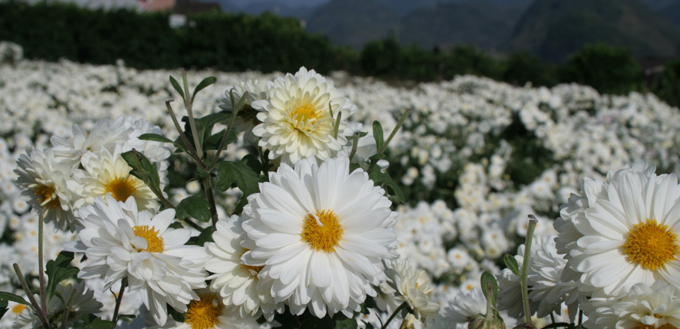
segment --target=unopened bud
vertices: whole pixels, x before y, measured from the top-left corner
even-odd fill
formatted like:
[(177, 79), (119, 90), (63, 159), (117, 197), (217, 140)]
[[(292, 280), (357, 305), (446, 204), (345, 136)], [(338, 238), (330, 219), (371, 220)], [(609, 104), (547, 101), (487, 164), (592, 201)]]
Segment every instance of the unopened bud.
[(483, 315), (479, 314), (468, 323), (468, 329), (506, 329), (505, 324), (501, 318), (494, 318), (491, 316), (487, 318)]

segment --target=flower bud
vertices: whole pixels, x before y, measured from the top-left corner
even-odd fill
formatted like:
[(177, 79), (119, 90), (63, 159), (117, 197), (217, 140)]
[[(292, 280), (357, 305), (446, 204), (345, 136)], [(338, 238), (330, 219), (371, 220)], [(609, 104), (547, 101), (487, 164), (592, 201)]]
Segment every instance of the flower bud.
[(481, 314), (479, 314), (471, 320), (468, 324), (468, 329), (506, 329), (505, 324), (501, 318), (495, 318), (492, 316), (487, 317)]

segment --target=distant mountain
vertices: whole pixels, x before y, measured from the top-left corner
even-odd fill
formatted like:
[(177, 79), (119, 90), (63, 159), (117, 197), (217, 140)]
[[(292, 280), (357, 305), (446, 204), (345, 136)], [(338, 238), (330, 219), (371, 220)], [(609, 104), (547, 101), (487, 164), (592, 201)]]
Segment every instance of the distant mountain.
[(639, 0), (540, 0), (533, 3), (523, 15), (516, 27), (508, 45), (508, 51), (525, 50), (536, 54), (545, 59), (557, 62), (564, 60), (569, 54), (579, 51), (585, 43), (601, 42), (628, 47), (635, 56), (673, 57), (677, 55), (680, 44), (680, 29)]
[(403, 18), (400, 31), (400, 41), (404, 44), (415, 44), (428, 49), (440, 44), (446, 45), (461, 44), (473, 45), (486, 51), (499, 52), (508, 40), (515, 25), (525, 10), (528, 2), (508, 1), (501, 3), (493, 3), (487, 0), (476, 1), (454, 2), (438, 5), (432, 8), (422, 8), (414, 11)]
[(680, 26), (680, 0), (677, 0), (660, 9), (658, 12), (665, 17), (671, 22), (677, 26)]
[(307, 30), (314, 33), (322, 33), (327, 35), (334, 44), (349, 46), (356, 49), (361, 49), (366, 42), (378, 39), (382, 39), (393, 33), (399, 24), (400, 17), (397, 12), (375, 0), (333, 0), (316, 9), (307, 21)]

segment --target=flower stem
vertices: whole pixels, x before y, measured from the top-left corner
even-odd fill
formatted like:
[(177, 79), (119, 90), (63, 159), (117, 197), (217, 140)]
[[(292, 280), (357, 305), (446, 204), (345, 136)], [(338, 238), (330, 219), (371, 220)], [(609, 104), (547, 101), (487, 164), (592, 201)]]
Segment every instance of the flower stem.
[(46, 311), (43, 310), (35, 299), (18, 265), (14, 262), (13, 267), (18, 277), (23, 289), (25, 292), (34, 310), (42, 324), (43, 328), (50, 329), (49, 321), (47, 319)]
[(211, 181), (211, 177), (212, 176), (208, 175), (207, 176), (203, 178), (203, 186), (207, 197), (210, 204), (210, 208), (212, 221), (213, 226), (215, 226), (218, 220), (218, 216), (216, 210), (216, 205), (213, 193), (213, 190)]
[(43, 214), (41, 213), (39, 214), (38, 241), (38, 246), (39, 268), (40, 296), (42, 305), (42, 309), (47, 313), (47, 299), (45, 285), (46, 287), (44, 266), (43, 237), (43, 231), (44, 221)]
[[(377, 152), (376, 154), (383, 154), (394, 136), (395, 136), (397, 131), (403, 126), (404, 122), (409, 115), (413, 111), (409, 107), (402, 115), (397, 124), (391, 132), (388, 138)], [(370, 174), (377, 163), (379, 161), (373, 158), (366, 172)]]
[(339, 127), (342, 117), (342, 112), (338, 112), (338, 113), (334, 128), (334, 134), (333, 136), (336, 140), (339, 131)]
[(351, 151), (349, 155), (349, 158), (350, 162), (351, 162), (357, 150), (358, 146), (358, 141), (361, 136), (359, 132), (355, 132), (353, 138), (353, 142)]
[(170, 99), (165, 102), (174, 124), (179, 133), (180, 136), (185, 145), (186, 145), (187, 149), (197, 165), (201, 166), (206, 169), (200, 158), (184, 133), (178, 121), (170, 104), (174, 100)]
[(233, 89), (230, 93), (232, 105), (232, 115), (229, 122), (224, 134), (222, 137), (214, 158), (211, 163), (208, 167), (208, 173), (213, 170), (219, 158), (227, 138), (232, 128), (239, 110), (240, 110), (243, 105), (243, 100), (250, 94), (246, 91), (242, 96), (238, 104), (235, 104), (233, 97)]
[(185, 107), (187, 111), (191, 131), (193, 136), (194, 142), (199, 159), (201, 159), (203, 155), (202, 147), (200, 144), (199, 138), (195, 124), (192, 107), (192, 100), (190, 94), (188, 83), (186, 70), (182, 70), (182, 75), (185, 93)]
[(531, 316), (528, 295), (528, 287), (527, 282), (531, 253), (531, 247), (533, 236), (534, 231), (537, 224), (537, 218), (533, 215), (528, 215), (531, 219), (528, 224), (527, 233), (525, 243), (525, 249), (523, 263), (521, 275), (521, 282), (522, 296), (523, 306), (525, 317), (525, 323), (532, 325)]
[(68, 300), (65, 304), (65, 308), (62, 325), (62, 329), (66, 329), (67, 327), (66, 326), (68, 321), (69, 315), (71, 308), (71, 306), (73, 303), (77, 293), (78, 293), (78, 289), (74, 288), (71, 293)]
[(127, 277), (124, 277), (121, 282), (121, 287), (118, 295), (116, 298), (116, 302), (112, 319), (113, 323), (116, 324), (118, 319), (118, 314), (119, 310), (123, 297), (125, 289), (127, 286)]
[(408, 307), (408, 303), (407, 302), (403, 302), (392, 314), (384, 324), (382, 327), (382, 329), (386, 329), (389, 324), (396, 316), (401, 310)]

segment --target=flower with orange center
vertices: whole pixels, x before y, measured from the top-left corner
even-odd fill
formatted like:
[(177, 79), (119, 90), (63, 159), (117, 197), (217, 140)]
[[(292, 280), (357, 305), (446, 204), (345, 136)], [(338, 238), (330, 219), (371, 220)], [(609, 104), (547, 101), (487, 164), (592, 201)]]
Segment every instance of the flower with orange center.
[(157, 324), (162, 325), (167, 321), (167, 310), (166, 303), (181, 312), (186, 310), (187, 304), (198, 298), (194, 290), (206, 287), (205, 280), (207, 274), (204, 268), (208, 257), (204, 248), (199, 246), (185, 245), (191, 236), (191, 231), (187, 229), (174, 229), (169, 227), (175, 220), (175, 209), (167, 209), (155, 215), (145, 210), (138, 210), (135, 198), (128, 198), (125, 203), (117, 200), (107, 194), (106, 199), (98, 198), (93, 203), (78, 210), (84, 226), (78, 233), (79, 241), (67, 249), (76, 252), (84, 252), (87, 258), (81, 265), (80, 278), (104, 278), (104, 291), (123, 278), (127, 278), (130, 290), (139, 290), (141, 295), (145, 296), (144, 302)]
[(17, 185), (24, 190), (22, 194), (28, 198), (28, 203), (43, 216), (46, 222), (55, 222), (55, 226), (62, 230), (74, 230), (77, 223), (73, 209), (82, 197), (80, 185), (72, 178), (72, 174), (82, 172), (78, 169), (73, 168), (71, 164), (54, 157), (53, 151), (49, 149), (42, 151), (33, 149), (30, 153), (21, 155), (18, 160), (15, 172), (18, 176)]
[(185, 323), (172, 323), (171, 319), (165, 328), (184, 329), (225, 329), (258, 328), (267, 329), (271, 327), (267, 324), (258, 325), (257, 318), (249, 315), (244, 316), (240, 316), (230, 308), (221, 303), (219, 296), (203, 289), (197, 291), (199, 298), (190, 302), (185, 313)]
[(302, 314), (307, 308), (318, 317), (341, 312), (351, 317), (353, 311), (359, 310), (367, 295), (376, 295), (374, 288), (386, 279), (381, 260), (396, 258), (396, 234), (391, 230), (397, 215), (390, 210), (391, 203), (384, 195), (384, 190), (373, 183), (361, 168), (349, 173), (349, 159), (345, 157), (327, 159), (319, 166), (314, 158), (305, 159), (296, 163), (294, 168), (282, 163), (277, 172), (270, 175), (270, 182), (260, 184), (260, 193), (249, 196), (249, 204), (244, 207), (242, 228), (248, 236), (239, 244), (248, 250), (241, 259), (247, 266), (263, 266), (258, 275), (258, 291), (273, 295), (275, 301), (286, 303), (293, 314)]
[(673, 174), (657, 176), (653, 167), (637, 164), (632, 167), (609, 173), (605, 183), (584, 179), (584, 196), (570, 198), (570, 205), (564, 208), (555, 226), (559, 234), (556, 240), (558, 251), (566, 251), (568, 276), (582, 285), (580, 289), (597, 295), (614, 296), (628, 292), (635, 283), (643, 283), (649, 286), (659, 279), (680, 289), (680, 245), (677, 234), (680, 230), (680, 188), (677, 177)]
[[(254, 135), (260, 138), (258, 145), (270, 149), (270, 159), (281, 158), (282, 162), (291, 165), (304, 158), (313, 157), (320, 159), (328, 158), (340, 150), (348, 142), (343, 133), (347, 127), (347, 118), (356, 111), (356, 107), (338, 90), (334, 86), (333, 82), (328, 80), (314, 71), (302, 67), (295, 75), (289, 74), (282, 78), (275, 79), (269, 93), (269, 99), (259, 100), (252, 103), (252, 107), (259, 111), (257, 118), (260, 123), (253, 128)], [(336, 129), (339, 133), (335, 137)]]

